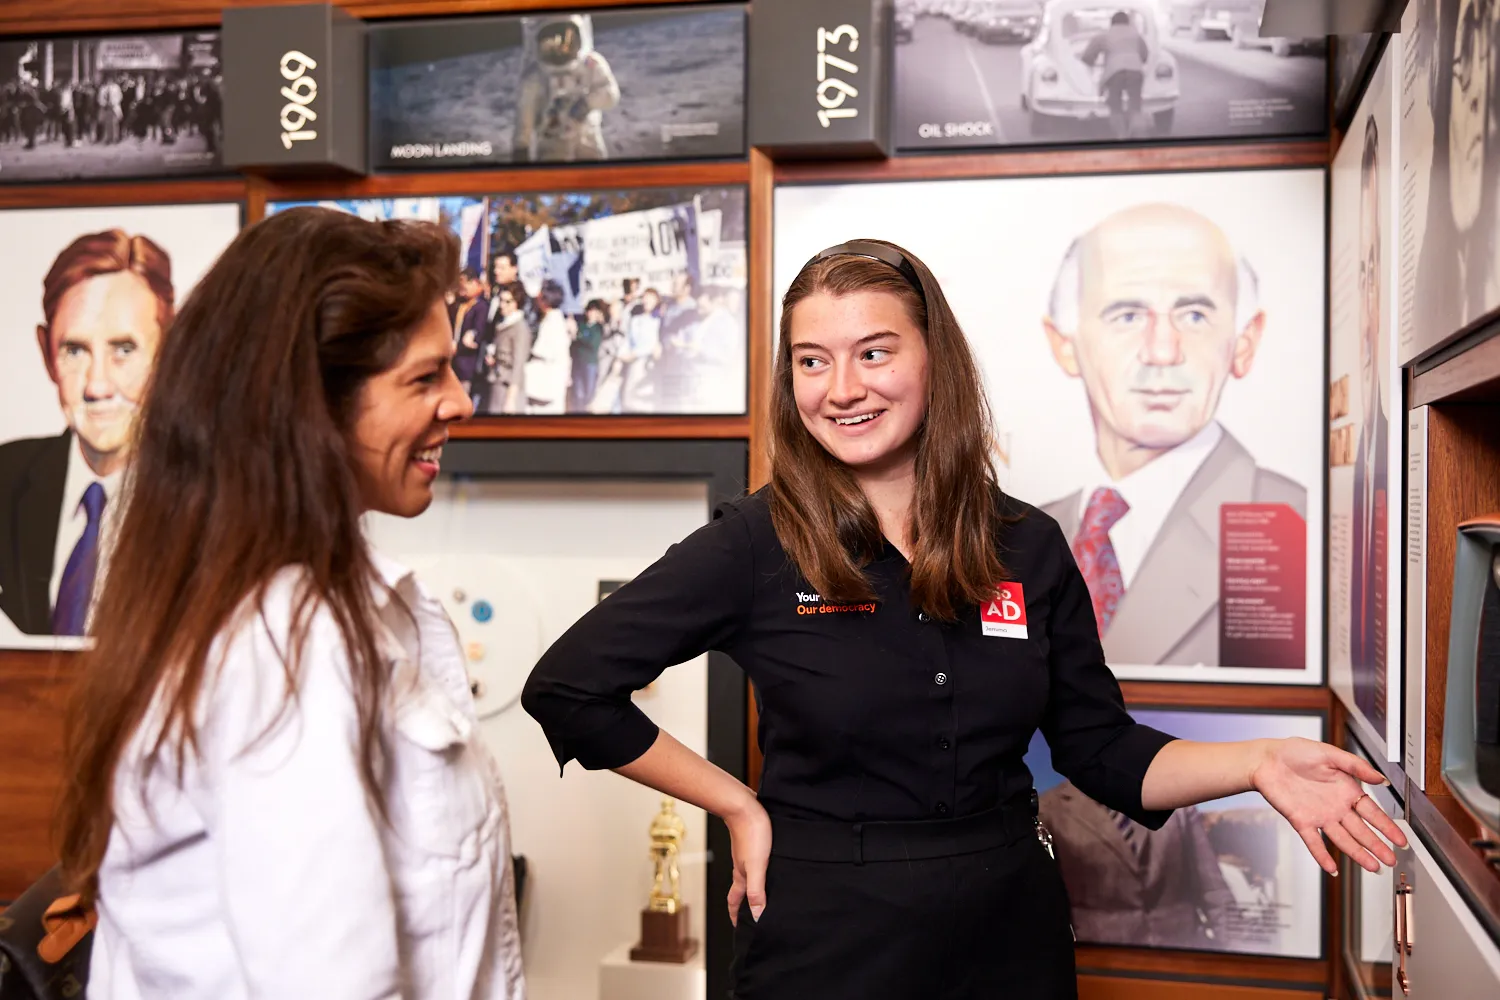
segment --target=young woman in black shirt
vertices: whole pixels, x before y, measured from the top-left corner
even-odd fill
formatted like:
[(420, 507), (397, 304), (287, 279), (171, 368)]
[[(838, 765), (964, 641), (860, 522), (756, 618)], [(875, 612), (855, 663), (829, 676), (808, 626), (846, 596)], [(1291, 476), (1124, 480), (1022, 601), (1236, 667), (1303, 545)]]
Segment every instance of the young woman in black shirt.
[[(735, 929), (734, 998), (1052, 999), (1077, 996), (1066, 891), (1035, 819), (1035, 797), (1023, 754), (1040, 726), (1057, 769), (1086, 794), (1151, 829), (1161, 828), (1173, 809), (1254, 789), (1290, 821), (1324, 870), (1337, 873), (1323, 837), (1373, 872), (1396, 859), (1377, 831), (1404, 847), (1403, 835), (1359, 786), (1385, 780), (1363, 760), (1326, 744), (1298, 739), (1216, 743), (1185, 742), (1133, 721), (1102, 652), (1090, 592), (1056, 521), (998, 488), (990, 461), (990, 423), (979, 369), (937, 282), (920, 260), (884, 241), (856, 241), (825, 250), (806, 265), (785, 294), (771, 405), (772, 473), (767, 487), (716, 510), (714, 518), (589, 612), (546, 652), (526, 684), (522, 705), (543, 727), (558, 761), (610, 769), (722, 817), (731, 833), (735, 870), (727, 904)], [(629, 697), (669, 667), (714, 648), (745, 669), (758, 694), (764, 769), (758, 794), (657, 728)]]

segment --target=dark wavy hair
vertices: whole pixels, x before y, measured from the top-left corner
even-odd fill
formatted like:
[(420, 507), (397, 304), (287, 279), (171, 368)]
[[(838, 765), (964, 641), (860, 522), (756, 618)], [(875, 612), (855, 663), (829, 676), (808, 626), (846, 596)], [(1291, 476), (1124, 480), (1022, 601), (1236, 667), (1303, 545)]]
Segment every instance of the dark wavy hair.
[(269, 582), (285, 566), (302, 570), (284, 665), (288, 703), (298, 684), (301, 653), (315, 608), (331, 611), (347, 649), (357, 710), (362, 783), (383, 815), (379, 793), (385, 756), (378, 720), (390, 677), (377, 645), (371, 558), (359, 526), (363, 508), (348, 439), (365, 381), (398, 361), (415, 329), (458, 276), (458, 240), (435, 224), (404, 221), (377, 223), (329, 209), (302, 207), (276, 214), (243, 230), (185, 300), (162, 347), (141, 413), (117, 534), (91, 628), (96, 644), (86, 655), (67, 721), (66, 771), (70, 776), (58, 814), (61, 859), (67, 882), (91, 905), (114, 818), (113, 790), (117, 769), (154, 703), (160, 700), (161, 720), (145, 737), (147, 771), (169, 749), (181, 780), (183, 761), (199, 747), (194, 714), (210, 673), (213, 643), (245, 608), (260, 608)]

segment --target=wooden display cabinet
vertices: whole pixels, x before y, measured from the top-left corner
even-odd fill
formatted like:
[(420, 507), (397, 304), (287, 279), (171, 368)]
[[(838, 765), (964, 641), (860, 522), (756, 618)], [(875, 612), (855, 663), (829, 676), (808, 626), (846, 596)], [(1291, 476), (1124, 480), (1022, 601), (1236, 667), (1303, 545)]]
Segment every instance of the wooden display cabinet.
[(1442, 748), (1447, 685), (1447, 664), (1457, 530), (1459, 522), (1500, 509), (1500, 322), (1494, 322), (1409, 368), (1407, 395), (1410, 407), (1428, 406), (1426, 518), (1426, 560), (1425, 729), (1423, 774), (1407, 774), (1409, 821), (1425, 838), (1488, 931), (1500, 941), (1500, 866), (1488, 859), (1475, 843), (1500, 839), (1498, 831), (1485, 831), (1450, 792), (1442, 776)]

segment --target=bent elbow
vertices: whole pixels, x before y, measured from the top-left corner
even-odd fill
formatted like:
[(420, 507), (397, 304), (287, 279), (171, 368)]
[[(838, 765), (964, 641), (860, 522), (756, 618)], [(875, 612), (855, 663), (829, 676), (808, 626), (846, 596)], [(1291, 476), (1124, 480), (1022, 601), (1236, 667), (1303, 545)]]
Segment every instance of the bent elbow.
[(523, 710), (546, 730), (550, 719), (555, 719), (557, 702), (555, 682), (548, 670), (548, 658), (545, 653), (542, 658), (534, 665), (523, 686), (520, 697), (520, 703)]

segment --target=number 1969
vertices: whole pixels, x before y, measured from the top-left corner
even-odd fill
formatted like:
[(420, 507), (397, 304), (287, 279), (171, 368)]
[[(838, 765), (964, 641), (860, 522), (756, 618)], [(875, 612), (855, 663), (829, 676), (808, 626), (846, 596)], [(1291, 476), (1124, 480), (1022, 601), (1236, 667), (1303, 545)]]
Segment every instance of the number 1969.
[(857, 50), (859, 42), (858, 30), (848, 24), (842, 24), (831, 32), (821, 26), (817, 30), (817, 100), (821, 108), (816, 113), (823, 127), (828, 128), (832, 119), (857, 117), (858, 108), (842, 107), (846, 98), (858, 96), (858, 90), (847, 82), (830, 74), (830, 68), (849, 74), (858, 74), (858, 65), (827, 52), (827, 48), (839, 45), (846, 35), (848, 52), (852, 54)]

